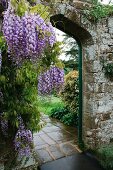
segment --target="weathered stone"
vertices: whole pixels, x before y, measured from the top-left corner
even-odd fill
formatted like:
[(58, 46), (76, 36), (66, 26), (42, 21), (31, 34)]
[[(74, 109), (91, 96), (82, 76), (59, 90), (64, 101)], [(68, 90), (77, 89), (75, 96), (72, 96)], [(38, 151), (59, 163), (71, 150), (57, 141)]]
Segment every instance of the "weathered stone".
[(39, 135), (35, 136), (34, 135), (33, 141), (34, 139), (34, 145), (36, 146), (41, 145), (45, 145), (47, 143), (45, 141), (41, 139)]
[(112, 34), (113, 34), (113, 17), (111, 17), (108, 19), (108, 23), (109, 33)]
[(88, 137), (92, 136), (92, 132), (91, 131), (87, 131), (87, 137)]
[(46, 143), (49, 145), (52, 145), (56, 143), (53, 139), (51, 139), (47, 134), (43, 134), (40, 136), (45, 142)]
[[(67, 155), (69, 155), (75, 153), (75, 151), (76, 149), (69, 143), (63, 143), (65, 144), (60, 144), (60, 149)], [(76, 152), (77, 152), (78, 151), (76, 151)]]
[(48, 152), (49, 151), (44, 150), (46, 149), (41, 149), (39, 150), (35, 150), (42, 164), (43, 163), (48, 162), (53, 160), (53, 159)]

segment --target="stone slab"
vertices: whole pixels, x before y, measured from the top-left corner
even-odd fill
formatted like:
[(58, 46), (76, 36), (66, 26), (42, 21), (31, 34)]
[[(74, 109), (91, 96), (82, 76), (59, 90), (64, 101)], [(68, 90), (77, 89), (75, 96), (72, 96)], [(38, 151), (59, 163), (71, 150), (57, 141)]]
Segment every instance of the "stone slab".
[(43, 131), (47, 133), (50, 132), (55, 132), (60, 130), (60, 128), (56, 126), (51, 126), (47, 127), (47, 126), (43, 128)]
[(34, 135), (33, 141), (34, 139), (34, 146), (43, 145), (47, 143), (41, 139), (39, 135), (35, 136)]
[(63, 152), (61, 151), (59, 146), (54, 145), (49, 147), (48, 148), (48, 149), (51, 153), (53, 156), (55, 160), (61, 158), (65, 156)]
[(62, 143), (61, 145), (60, 143), (60, 148), (66, 155), (70, 155), (76, 153), (74, 152), (79, 152), (75, 149), (74, 145), (73, 147), (70, 143)]
[(57, 143), (46, 134), (42, 134), (40, 137), (41, 137), (47, 144), (52, 145)]
[(39, 149), (41, 150), (35, 150), (37, 154), (38, 155), (41, 162), (42, 163), (48, 162), (53, 160), (53, 159), (50, 155), (48, 151), (44, 149)]
[(55, 161), (53, 161), (49, 163), (47, 163), (41, 166), (40, 169), (41, 170), (103, 170), (103, 169), (96, 160), (93, 159), (88, 157), (87, 156), (83, 154), (77, 154), (79, 153), (75, 154), (74, 155), (59, 159)]

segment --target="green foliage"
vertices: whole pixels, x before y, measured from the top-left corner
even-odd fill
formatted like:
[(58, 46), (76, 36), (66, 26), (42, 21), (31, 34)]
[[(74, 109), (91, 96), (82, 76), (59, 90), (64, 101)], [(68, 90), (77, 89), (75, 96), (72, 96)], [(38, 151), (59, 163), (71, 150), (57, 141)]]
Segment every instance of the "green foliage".
[(66, 74), (73, 70), (78, 70), (78, 66), (79, 60), (78, 62), (79, 57), (78, 52), (78, 45), (75, 39), (73, 38), (72, 38), (66, 34), (64, 34), (63, 45), (64, 46), (62, 50), (67, 58), (68, 58), (68, 60), (64, 60), (63, 62), (65, 66), (64, 71), (65, 69), (65, 74)]
[(79, 104), (79, 85), (78, 76), (78, 72), (76, 71), (72, 71), (66, 75), (65, 78), (65, 82), (63, 91), (61, 93), (61, 97), (65, 104), (69, 109), (72, 113), (77, 114), (78, 114)]
[(11, 4), (13, 8), (14, 8), (17, 15), (19, 16), (23, 16), (27, 10), (28, 12), (29, 10), (29, 2), (28, 4), (27, 0), (18, 0), (20, 1), (16, 0), (11, 0)]
[(105, 70), (105, 74), (107, 77), (108, 78), (111, 80), (113, 80), (113, 63), (107, 63), (109, 64), (104, 64), (103, 69)]
[(39, 5), (36, 5), (32, 7), (30, 7), (30, 11), (31, 13), (35, 13), (38, 14), (36, 13), (40, 14), (40, 15), (44, 20), (48, 19), (50, 14), (49, 11), (49, 7), (45, 6), (41, 4), (37, 4)]
[(102, 166), (107, 170), (112, 170), (113, 168), (113, 144), (108, 144), (110, 145), (105, 145), (100, 147), (97, 152), (98, 157)]
[(71, 59), (67, 61), (63, 60), (65, 61), (61, 61), (64, 63), (65, 67), (64, 66), (65, 75), (69, 73), (70, 71), (74, 70), (78, 70), (78, 61), (73, 61), (75, 60)]
[(58, 42), (54, 43), (54, 44), (52, 48), (50, 47), (48, 47), (45, 51), (44, 55), (45, 55), (42, 59), (38, 64), (38, 69), (39, 67), (40, 72), (42, 72), (46, 70), (51, 66), (49, 65), (54, 65), (59, 68), (63, 68), (64, 66), (65, 65), (61, 62), (62, 61), (58, 59), (58, 57), (61, 53), (61, 44), (63, 43), (59, 42)]
[(77, 123), (78, 119), (77, 115), (74, 114), (70, 112), (70, 110), (66, 107), (60, 108), (62, 107), (57, 107), (53, 109), (52, 108), (50, 116), (59, 120), (65, 124), (69, 126), (71, 125), (72, 126), (77, 126)]
[(50, 116), (57, 119), (61, 120), (63, 116), (69, 113), (69, 110), (67, 108), (63, 107), (64, 108), (58, 107), (54, 108), (51, 110), (51, 112)]
[(38, 97), (38, 108), (40, 112), (50, 115), (51, 114), (51, 110), (53, 110), (57, 108), (63, 109), (62, 108), (64, 107), (64, 103), (62, 102), (60, 98), (54, 96), (51, 96), (47, 97)]
[(5, 51), (7, 48), (6, 42), (4, 36), (3, 37), (2, 33), (0, 33), (0, 49), (1, 51)]
[(104, 5), (102, 4), (97, 0), (93, 0), (93, 4), (91, 8), (89, 9), (91, 10), (88, 9), (84, 11), (88, 19), (92, 21), (96, 21), (95, 22), (101, 19), (109, 16), (113, 14), (113, 5), (109, 5), (108, 3), (108, 5)]
[[(66, 34), (64, 34), (63, 45), (64, 45), (64, 49), (63, 50), (65, 51), (63, 51), (68, 58), (69, 56), (69, 60), (74, 60), (72, 61), (78, 62), (78, 45), (75, 39)], [(66, 48), (67, 47), (69, 48)]]
[(8, 58), (6, 53), (4, 53), (3, 55), (2, 53), (3, 59), (2, 63), (2, 68), (0, 78), (0, 84), (1, 90), (3, 94), (3, 98), (4, 99), (0, 100), (1, 113), (2, 111), (4, 114), (4, 119), (8, 120), (9, 126), (10, 126), (9, 131), (11, 131), (12, 132), (8, 134), (13, 134), (13, 136), (15, 132), (18, 127), (19, 123), (17, 117), (20, 115), (22, 118), (26, 127), (27, 128), (33, 131), (36, 131), (40, 129), (39, 123), (40, 121), (40, 116), (37, 105), (37, 69), (33, 66), (31, 62), (25, 62), (21, 67), (17, 69)]
[(30, 2), (29, 4), (29, 1), (25, 0), (11, 0), (11, 4), (13, 8), (14, 8), (16, 13), (18, 16), (22, 16), (24, 15), (26, 11), (32, 13), (39, 14), (45, 21), (47, 18), (47, 22), (50, 17), (49, 9), (50, 8), (45, 6), (41, 4), (40, 4), (33, 6), (35, 5), (31, 6), (30, 4), (31, 3), (35, 3), (35, 0), (30, 1)]
[(71, 113), (69, 110), (68, 114), (65, 114), (62, 118), (61, 120), (64, 124), (73, 126), (77, 126), (78, 124), (78, 118), (77, 114)]

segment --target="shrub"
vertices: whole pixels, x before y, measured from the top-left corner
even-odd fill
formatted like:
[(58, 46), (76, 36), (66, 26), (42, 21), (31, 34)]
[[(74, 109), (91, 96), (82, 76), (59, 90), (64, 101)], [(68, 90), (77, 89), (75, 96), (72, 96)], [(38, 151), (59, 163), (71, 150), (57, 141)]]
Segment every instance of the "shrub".
[(76, 71), (72, 71), (70, 72), (65, 76), (65, 80), (64, 87), (63, 91), (61, 91), (61, 97), (65, 104), (68, 109), (69, 107), (70, 112), (75, 114), (78, 115), (79, 103), (79, 85), (78, 76), (78, 72)]
[(65, 114), (61, 119), (62, 122), (67, 125), (76, 126), (78, 125), (78, 116), (75, 114), (68, 112), (68, 114)]
[(111, 145), (105, 145), (100, 147), (97, 152), (98, 156), (99, 159), (102, 166), (107, 170), (113, 170), (113, 144), (109, 144)]
[(54, 118), (58, 119), (62, 122), (67, 125), (77, 126), (77, 120), (78, 118), (76, 114), (71, 113), (69, 109), (66, 107), (60, 108), (62, 107), (57, 107), (53, 109), (52, 108), (50, 116)]
[(57, 107), (51, 110), (51, 115), (50, 113), (51, 117), (61, 120), (64, 115), (69, 113), (69, 110), (65, 108)]

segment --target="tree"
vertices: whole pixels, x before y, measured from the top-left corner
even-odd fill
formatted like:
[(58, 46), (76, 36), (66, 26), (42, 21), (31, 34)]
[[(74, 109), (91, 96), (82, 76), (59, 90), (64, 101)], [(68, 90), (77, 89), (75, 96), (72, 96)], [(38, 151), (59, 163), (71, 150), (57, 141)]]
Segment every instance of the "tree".
[(70, 37), (69, 35), (65, 34), (64, 33), (64, 38), (63, 43), (64, 45), (62, 50), (67, 58), (69, 59), (67, 60), (63, 60), (64, 65), (65, 63), (65, 69), (64, 67), (66, 74), (72, 70), (78, 70), (78, 61), (79, 57), (78, 50), (78, 46), (76, 40)]

